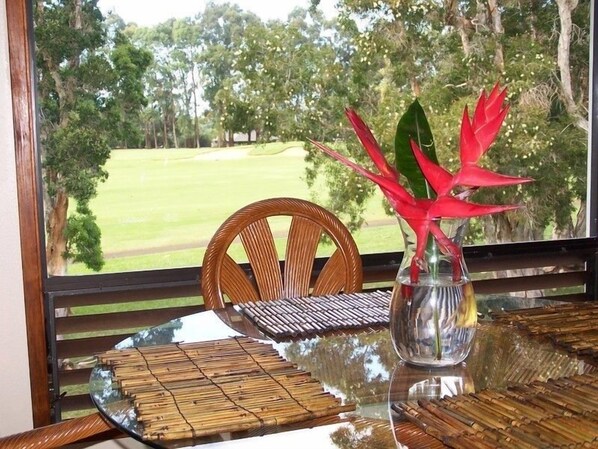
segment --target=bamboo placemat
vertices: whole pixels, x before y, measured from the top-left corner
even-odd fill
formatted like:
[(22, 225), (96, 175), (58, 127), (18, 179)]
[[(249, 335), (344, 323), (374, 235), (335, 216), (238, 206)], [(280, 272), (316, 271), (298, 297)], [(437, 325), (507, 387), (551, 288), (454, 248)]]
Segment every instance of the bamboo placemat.
[(592, 302), (557, 305), (538, 308), (524, 309), (496, 312), (492, 314), (493, 319), (498, 322), (512, 324), (535, 336), (549, 337), (554, 343), (570, 352), (585, 356), (593, 357), (594, 361), (598, 360), (598, 303)]
[(277, 338), (284, 337), (304, 337), (337, 330), (378, 326), (389, 324), (389, 312), (390, 292), (376, 291), (370, 292), (282, 299), (269, 301), (246, 302), (238, 305), (239, 309), (263, 331), (269, 335)]
[(340, 399), (325, 391), (318, 381), (280, 356), (272, 346), (246, 337), (236, 337), (206, 342), (162, 345), (109, 351), (100, 356), (100, 362), (112, 368), (114, 379), (120, 387), (123, 394), (133, 399), (139, 421), (143, 427), (143, 438), (149, 440), (170, 440), (195, 438), (223, 432), (254, 430), (270, 426), (289, 424), (355, 410), (355, 404), (342, 404)]
[(405, 418), (449, 447), (460, 449), (510, 448), (514, 449), (557, 448), (598, 448), (598, 374), (586, 374), (566, 378), (513, 386), (505, 390), (484, 390), (478, 393), (413, 402), (397, 403)]
[(437, 439), (427, 434), (414, 424), (408, 421), (400, 421), (393, 424), (395, 434), (399, 437), (400, 444), (404, 446), (396, 446), (399, 448), (403, 447), (411, 449), (445, 449), (448, 447)]

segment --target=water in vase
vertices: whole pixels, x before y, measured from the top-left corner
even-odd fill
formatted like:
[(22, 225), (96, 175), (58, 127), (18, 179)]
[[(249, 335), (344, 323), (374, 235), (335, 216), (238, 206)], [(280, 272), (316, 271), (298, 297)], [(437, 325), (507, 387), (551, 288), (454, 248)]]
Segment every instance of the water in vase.
[(390, 313), (390, 332), (396, 352), (405, 361), (414, 365), (431, 366), (448, 366), (458, 364), (466, 358), (471, 348), (476, 329), (477, 317), (475, 298), (470, 280), (466, 276), (456, 282), (450, 275), (433, 277), (422, 273), (417, 283), (411, 283), (409, 276), (399, 276), (394, 286)]

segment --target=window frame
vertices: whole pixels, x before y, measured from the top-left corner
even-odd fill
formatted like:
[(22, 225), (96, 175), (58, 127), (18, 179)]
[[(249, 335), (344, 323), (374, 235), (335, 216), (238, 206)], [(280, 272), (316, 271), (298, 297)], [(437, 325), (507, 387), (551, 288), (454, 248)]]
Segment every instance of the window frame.
[[(72, 295), (82, 291), (131, 291), (145, 287), (149, 289), (191, 288), (194, 284), (199, 289), (200, 267), (119, 273), (112, 275), (101, 275), (54, 277), (48, 278), (44, 257), (44, 229), (42, 205), (41, 166), (37, 140), (37, 115), (36, 110), (32, 4), (31, 0), (13, 0), (6, 3), (10, 71), (16, 159), (17, 185), (24, 285), (24, 293), (34, 426), (48, 425), (52, 419), (52, 397), (56, 398), (57, 392), (50, 389), (55, 384), (48, 371), (53, 342), (46, 335), (52, 335), (53, 320), (48, 320), (52, 299), (61, 294)], [(592, 125), (598, 122), (598, 81), (596, 66), (598, 59), (597, 37), (595, 29), (598, 17), (596, 7), (592, 1), (591, 19), (590, 74), (592, 91), (590, 97), (590, 131), (588, 135), (588, 237), (579, 239), (479, 246), (465, 249), (467, 259), (492, 260), (505, 255), (538, 254), (551, 255), (588, 249), (586, 268), (586, 299), (595, 299), (598, 280), (596, 250), (598, 246), (598, 151), (594, 150), (598, 142), (598, 128)], [(364, 270), (374, 277), (395, 272), (401, 257), (400, 252), (364, 256)], [(163, 279), (148, 285), (148, 279)], [(45, 353), (48, 358), (38, 356)]]

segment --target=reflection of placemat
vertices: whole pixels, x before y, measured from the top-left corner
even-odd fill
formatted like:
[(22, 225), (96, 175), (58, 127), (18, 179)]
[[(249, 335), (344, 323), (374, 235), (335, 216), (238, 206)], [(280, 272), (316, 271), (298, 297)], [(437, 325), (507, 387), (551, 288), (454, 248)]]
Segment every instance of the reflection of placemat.
[(114, 378), (124, 394), (134, 399), (138, 418), (144, 429), (143, 437), (148, 440), (192, 438), (224, 432), (252, 430), (269, 426), (289, 424), (356, 409), (354, 404), (342, 405), (340, 399), (324, 391), (320, 383), (308, 373), (300, 370), (280, 356), (273, 346), (243, 337), (206, 342), (144, 347), (109, 351), (99, 357), (102, 363), (112, 368)]
[(535, 383), (513, 386), (505, 390), (484, 390), (478, 393), (448, 397), (437, 400), (424, 400), (396, 404), (403, 412), (405, 417), (427, 433), (452, 448), (526, 448), (598, 448), (598, 374), (587, 374)]
[(384, 325), (389, 323), (389, 310), (390, 292), (376, 291), (374, 292), (331, 295), (283, 299), (268, 301), (249, 302), (238, 304), (239, 309), (257, 325), (261, 330), (274, 337), (297, 337), (315, 335), (330, 331)]
[(398, 439), (403, 446), (396, 446), (400, 448), (403, 447), (411, 449), (445, 449), (448, 447), (435, 438), (427, 434), (418, 427), (412, 423), (407, 421), (400, 421), (393, 424), (395, 433), (398, 437)]
[(524, 309), (496, 312), (492, 314), (493, 319), (498, 322), (513, 324), (531, 334), (531, 335), (549, 337), (557, 346), (564, 347), (567, 351), (583, 355), (587, 355), (598, 359), (598, 303), (592, 302), (557, 305), (538, 308)]

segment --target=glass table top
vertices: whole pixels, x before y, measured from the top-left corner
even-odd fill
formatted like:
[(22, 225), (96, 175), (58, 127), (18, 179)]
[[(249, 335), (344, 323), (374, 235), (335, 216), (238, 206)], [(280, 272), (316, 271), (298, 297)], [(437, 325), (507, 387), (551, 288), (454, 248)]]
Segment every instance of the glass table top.
[[(274, 342), (259, 332), (250, 321), (231, 307), (223, 310), (202, 312), (173, 320), (163, 325), (140, 332), (117, 345), (116, 349), (173, 343), (188, 343), (244, 335), (269, 342), (276, 348), (281, 356), (308, 372), (322, 383), (325, 389), (345, 401), (356, 403), (356, 411), (344, 415), (339, 419), (324, 419), (304, 425), (299, 424), (252, 432), (225, 433), (190, 441), (162, 441), (145, 443), (158, 448), (194, 447), (217, 448), (284, 447), (288, 449), (310, 446), (316, 448), (390, 448), (445, 447), (428, 437), (413, 438), (413, 433), (420, 434), (415, 427), (403, 421), (393, 404), (400, 401), (451, 395), (522, 383), (596, 371), (597, 367), (556, 348), (549, 342), (531, 338), (512, 328), (496, 324), (486, 318), (480, 321), (473, 349), (465, 363), (451, 368), (427, 370), (406, 365), (400, 361), (395, 353), (387, 329), (369, 330), (310, 338), (296, 341)], [(91, 396), (98, 409), (119, 428), (141, 440), (141, 425), (137, 420), (132, 401), (121, 395), (109, 369), (99, 366), (93, 370), (90, 380)], [(508, 307), (512, 308), (526, 304), (509, 299)], [(484, 309), (501, 310), (500, 301)]]

